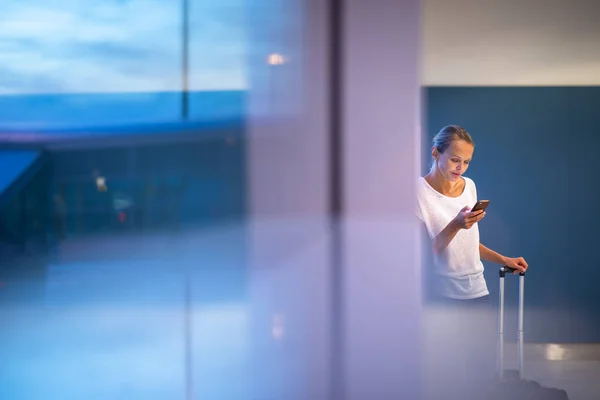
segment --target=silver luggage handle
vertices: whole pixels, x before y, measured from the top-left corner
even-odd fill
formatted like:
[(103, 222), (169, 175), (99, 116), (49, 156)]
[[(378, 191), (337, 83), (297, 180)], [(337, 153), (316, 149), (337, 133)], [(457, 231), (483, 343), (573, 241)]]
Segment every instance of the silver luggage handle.
[[(500, 379), (504, 379), (504, 280), (506, 273), (513, 273), (517, 270), (506, 266), (502, 266), (499, 270), (500, 308), (498, 326), (499, 339), (498, 350), (498, 374)], [(517, 347), (518, 357), (518, 378), (521, 379), (524, 367), (523, 362), (523, 321), (524, 299), (524, 279), (525, 273), (521, 272), (519, 275), (519, 294), (518, 317)]]

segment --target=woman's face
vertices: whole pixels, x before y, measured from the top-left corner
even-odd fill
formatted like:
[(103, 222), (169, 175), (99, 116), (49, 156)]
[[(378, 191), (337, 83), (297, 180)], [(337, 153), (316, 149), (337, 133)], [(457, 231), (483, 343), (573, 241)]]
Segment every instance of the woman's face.
[(444, 153), (439, 153), (435, 147), (433, 149), (432, 154), (436, 161), (439, 171), (444, 178), (452, 182), (455, 182), (459, 180), (461, 175), (465, 173), (473, 156), (474, 148), (472, 145), (463, 140), (453, 140)]

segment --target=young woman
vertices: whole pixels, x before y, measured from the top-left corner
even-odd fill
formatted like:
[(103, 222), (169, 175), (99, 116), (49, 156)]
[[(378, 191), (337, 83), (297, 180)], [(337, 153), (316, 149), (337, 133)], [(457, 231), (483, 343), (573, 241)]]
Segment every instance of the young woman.
[(523, 272), (529, 267), (523, 257), (509, 258), (490, 249), (480, 242), (478, 224), (487, 214), (483, 211), (470, 212), (477, 200), (477, 193), (475, 183), (464, 175), (468, 168), (474, 153), (474, 142), (467, 131), (457, 126), (446, 126), (435, 136), (432, 151), (433, 162), (431, 169), (425, 177), (419, 178), (417, 188), (417, 215), (424, 225), (430, 238), (434, 262), (434, 293), (439, 297), (447, 299), (479, 301), (487, 299), (489, 293), (484, 277), (482, 259), (494, 263), (507, 266)]
[(430, 309), (435, 311), (428, 334), (435, 358), (433, 365), (443, 370), (434, 374), (446, 383), (439, 386), (443, 392), (454, 384), (457, 393), (463, 393), (457, 398), (485, 398), (481, 393), (489, 388), (495, 376), (495, 327), (496, 315), (489, 301), (489, 292), (484, 276), (483, 260), (517, 269), (516, 273), (527, 270), (528, 265), (522, 257), (512, 258), (499, 254), (480, 243), (478, 225), (487, 214), (483, 211), (470, 211), (478, 200), (475, 182), (464, 175), (473, 157), (474, 143), (468, 132), (459, 126), (446, 126), (435, 136), (432, 150), (433, 164), (427, 175), (417, 180), (417, 215), (426, 229), (429, 238), (431, 261), (423, 275), (429, 276), (427, 289), (430, 299), (436, 299)]

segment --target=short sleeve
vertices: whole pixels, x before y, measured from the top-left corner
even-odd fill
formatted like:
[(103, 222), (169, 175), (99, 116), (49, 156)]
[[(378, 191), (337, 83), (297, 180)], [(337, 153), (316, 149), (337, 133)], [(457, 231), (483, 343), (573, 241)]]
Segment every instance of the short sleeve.
[(424, 222), (424, 219), (418, 201), (417, 201), (416, 205), (415, 214), (418, 219), (422, 222)]

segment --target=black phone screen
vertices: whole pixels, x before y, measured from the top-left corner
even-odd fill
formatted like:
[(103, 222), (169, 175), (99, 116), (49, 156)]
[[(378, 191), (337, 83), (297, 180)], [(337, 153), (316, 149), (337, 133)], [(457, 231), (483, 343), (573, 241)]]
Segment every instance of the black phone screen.
[(471, 210), (471, 212), (473, 212), (486, 209), (490, 202), (489, 200), (479, 200), (473, 207)]

